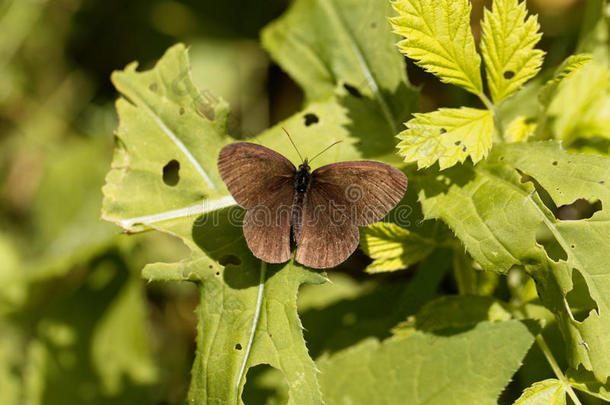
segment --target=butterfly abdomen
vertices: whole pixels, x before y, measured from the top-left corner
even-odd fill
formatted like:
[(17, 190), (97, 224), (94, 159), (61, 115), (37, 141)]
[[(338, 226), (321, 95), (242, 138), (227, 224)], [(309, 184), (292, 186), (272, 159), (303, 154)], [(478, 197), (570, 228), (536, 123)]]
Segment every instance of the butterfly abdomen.
[(310, 169), (306, 160), (299, 168), (295, 176), (295, 183), (294, 187), (295, 189), (291, 220), (291, 236), (292, 242), (296, 243), (299, 239), (303, 218), (303, 208), (307, 196), (307, 192), (309, 188), (311, 179)]

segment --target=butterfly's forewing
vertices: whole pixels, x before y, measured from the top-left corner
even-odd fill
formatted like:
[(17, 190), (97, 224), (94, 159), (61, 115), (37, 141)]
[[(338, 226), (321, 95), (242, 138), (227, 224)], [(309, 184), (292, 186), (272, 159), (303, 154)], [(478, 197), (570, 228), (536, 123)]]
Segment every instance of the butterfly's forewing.
[(353, 162), (341, 162), (321, 167), (313, 172), (310, 187), (303, 208), (303, 221), (297, 247), (296, 260), (309, 267), (320, 268), (333, 267), (347, 259), (358, 245), (359, 235), (357, 226), (367, 225), (383, 218), (403, 197), (407, 186), (407, 177), (400, 171), (383, 163), (368, 161), (357, 161)]
[(347, 207), (347, 213), (355, 225), (364, 226), (381, 220), (404, 196), (407, 186), (407, 176), (399, 170), (389, 165), (380, 162), (368, 161), (353, 161), (351, 162), (341, 162), (324, 166), (317, 169), (312, 173), (312, 187), (315, 182), (327, 188), (332, 188), (336, 190), (333, 194), (343, 193), (342, 197)]
[(244, 235), (249, 248), (255, 256), (269, 263), (286, 262), (291, 257), (290, 244), (290, 219), (294, 194), (294, 175), (296, 170), (293, 164), (277, 152), (256, 144), (243, 142), (226, 145), (220, 152), (218, 163), (219, 172), (229, 191), (239, 205), (247, 209), (243, 226)]

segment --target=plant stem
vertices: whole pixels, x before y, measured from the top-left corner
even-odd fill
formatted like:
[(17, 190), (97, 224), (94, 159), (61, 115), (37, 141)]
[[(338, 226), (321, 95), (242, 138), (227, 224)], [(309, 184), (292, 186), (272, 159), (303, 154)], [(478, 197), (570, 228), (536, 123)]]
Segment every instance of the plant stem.
[(504, 142), (504, 138), (500, 123), (497, 117), (496, 112), (496, 108), (492, 101), (482, 92), (477, 95), (483, 103), (487, 109), (491, 112), (493, 117), (494, 125), (495, 132), (500, 140), (500, 141)]
[(554, 372), (557, 378), (566, 386), (566, 390), (568, 394), (572, 400), (576, 405), (582, 405), (566, 378), (555, 359), (550, 349), (541, 334), (536, 335), (536, 341), (547, 360)]

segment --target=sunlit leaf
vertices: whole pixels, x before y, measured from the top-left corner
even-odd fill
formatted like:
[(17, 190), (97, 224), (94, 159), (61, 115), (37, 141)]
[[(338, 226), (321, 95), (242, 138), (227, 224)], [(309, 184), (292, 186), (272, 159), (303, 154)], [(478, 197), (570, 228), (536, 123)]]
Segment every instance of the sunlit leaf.
[(534, 48), (542, 35), (539, 31), (539, 25), (535, 16), (527, 17), (526, 2), (515, 0), (493, 0), (492, 11), (485, 9), (484, 17), (481, 25), (482, 29), (481, 49), (486, 68), (488, 86), (494, 103), (499, 103), (514, 93), (527, 81), (537, 74), (542, 63), (544, 52)]
[(398, 16), (390, 19), (394, 31), (405, 38), (398, 43), (400, 51), (410, 58), (415, 60), (416, 64), (437, 76), (442, 82), (455, 84), (475, 94), (482, 94), (482, 84), (480, 72), (480, 57), (476, 50), (472, 33), (470, 27), (470, 16), (471, 6), (469, 1), (465, 0), (452, 1), (446, 0), (396, 0), (392, 4)]
[(565, 384), (558, 380), (554, 379), (548, 379), (546, 380), (537, 382), (526, 388), (522, 394), (512, 405), (566, 405), (566, 388)]
[(406, 123), (407, 128), (397, 136), (401, 141), (398, 145), (400, 155), (408, 162), (417, 162), (419, 168), (429, 167), (438, 160), (441, 170), (453, 166), (458, 162), (462, 163), (469, 155), (475, 164), (487, 155), (492, 145), (493, 128), (493, 117), (490, 111), (463, 107), (459, 109), (440, 109), (430, 113), (414, 114), (415, 118)]
[(426, 239), (419, 235), (403, 228), (393, 223), (380, 222), (361, 229), (360, 233), (361, 237), (361, 247), (365, 253), (373, 259), (373, 262), (367, 266), (366, 271), (372, 273), (405, 269), (410, 265), (420, 261), (432, 252), (436, 244), (435, 241)]

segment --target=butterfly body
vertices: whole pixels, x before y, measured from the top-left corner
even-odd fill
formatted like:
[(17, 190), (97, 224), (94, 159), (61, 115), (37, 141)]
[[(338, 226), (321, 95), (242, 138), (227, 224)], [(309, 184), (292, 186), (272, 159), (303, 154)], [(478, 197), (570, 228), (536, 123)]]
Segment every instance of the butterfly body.
[(287, 159), (275, 151), (253, 143), (242, 142), (227, 145), (220, 151), (218, 165), (219, 171), (229, 191), (239, 205), (246, 209), (243, 231), (248, 246), (255, 256), (269, 263), (282, 263), (291, 258), (291, 242), (297, 245), (296, 261), (309, 267), (318, 268), (333, 267), (348, 258), (358, 245), (359, 237), (358, 226), (364, 226), (382, 219), (401, 199), (407, 187), (407, 178), (402, 172), (384, 163), (368, 161), (340, 162), (320, 167), (312, 172), (307, 159), (297, 168)]

